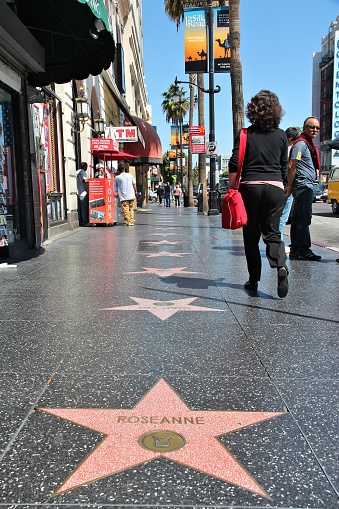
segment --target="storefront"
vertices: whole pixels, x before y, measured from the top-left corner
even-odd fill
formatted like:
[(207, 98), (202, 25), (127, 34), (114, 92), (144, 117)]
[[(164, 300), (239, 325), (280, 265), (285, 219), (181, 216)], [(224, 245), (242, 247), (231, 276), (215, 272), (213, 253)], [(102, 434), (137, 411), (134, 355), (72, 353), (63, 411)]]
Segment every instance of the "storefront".
[(13, 119), (14, 102), (11, 93), (0, 84), (0, 246), (3, 253), (9, 252), (7, 246), (20, 238), (21, 234), (17, 180), (15, 150)]
[[(42, 10), (40, 0), (17, 0), (10, 2), (0, 1), (0, 240), (0, 256), (16, 255), (28, 248), (39, 249), (54, 228), (60, 232), (67, 228), (67, 183), (65, 177), (65, 163), (61, 101), (55, 92), (54, 83), (65, 83), (75, 79), (83, 79), (91, 74), (96, 75), (108, 67), (114, 59), (115, 45), (111, 28), (103, 0), (58, 0), (45, 4)], [(71, 114), (72, 134), (77, 132)], [(74, 152), (78, 150), (74, 141)]]

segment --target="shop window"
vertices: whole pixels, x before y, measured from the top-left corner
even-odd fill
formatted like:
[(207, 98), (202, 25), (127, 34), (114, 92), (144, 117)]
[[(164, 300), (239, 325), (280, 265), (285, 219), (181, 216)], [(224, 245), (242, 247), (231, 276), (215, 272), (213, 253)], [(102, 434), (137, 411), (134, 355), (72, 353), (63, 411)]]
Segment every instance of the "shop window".
[(46, 103), (34, 103), (32, 106), (34, 138), (36, 154), (37, 166), (39, 177), (40, 202), (41, 206), (43, 227), (45, 231), (43, 238), (47, 237), (47, 224), (64, 220), (63, 194), (60, 190), (60, 186), (58, 168), (56, 157), (57, 147), (55, 110), (53, 100)]
[(13, 123), (12, 100), (11, 95), (0, 87), (0, 247), (2, 248), (20, 238), (17, 186), (15, 156)]

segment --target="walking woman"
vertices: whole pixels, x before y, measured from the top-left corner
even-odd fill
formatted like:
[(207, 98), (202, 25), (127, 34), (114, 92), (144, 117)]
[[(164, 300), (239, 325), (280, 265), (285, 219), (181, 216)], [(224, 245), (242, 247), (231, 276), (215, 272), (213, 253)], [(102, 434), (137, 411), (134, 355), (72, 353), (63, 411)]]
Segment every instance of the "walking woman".
[[(251, 125), (247, 130), (247, 139), (245, 155), (240, 185), (239, 189), (243, 198), (248, 217), (247, 225), (243, 229), (243, 236), (249, 279), (244, 285), (245, 289), (256, 292), (261, 278), (261, 270), (262, 266), (259, 245), (261, 234), (266, 247), (266, 255), (271, 267), (277, 269), (278, 285), (277, 289), (279, 297), (284, 298), (288, 292), (288, 271), (286, 265), (285, 247), (279, 231), (279, 223), (284, 201), (284, 189), (283, 182), (286, 176), (288, 160), (288, 141), (285, 133), (279, 126), (283, 112), (277, 96), (270, 91), (262, 90), (251, 99), (246, 108), (246, 115)], [(239, 144), (239, 133), (234, 144), (232, 156), (229, 163), (229, 188), (236, 188), (236, 180)]]

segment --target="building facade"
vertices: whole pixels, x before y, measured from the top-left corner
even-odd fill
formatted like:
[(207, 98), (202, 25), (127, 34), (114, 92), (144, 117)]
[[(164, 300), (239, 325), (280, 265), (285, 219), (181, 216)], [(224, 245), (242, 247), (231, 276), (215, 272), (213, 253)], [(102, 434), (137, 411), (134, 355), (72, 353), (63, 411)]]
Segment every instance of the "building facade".
[[(161, 142), (156, 138), (156, 151), (149, 145), (155, 131), (148, 122), (149, 118), (144, 70), (142, 18), (142, 0), (54, 0), (53, 5), (46, 4), (42, 12), (40, 0), (0, 0), (0, 256), (13, 256), (28, 248), (39, 249), (47, 239), (66, 230), (78, 227), (76, 172), (82, 161), (88, 162), (88, 176), (92, 178), (101, 154), (91, 153), (91, 138), (104, 136), (104, 128), (137, 125), (140, 133), (138, 141), (133, 143), (120, 143), (118, 151), (130, 153), (134, 158), (130, 170), (137, 178), (140, 189), (147, 188), (145, 177), (151, 165), (161, 160)], [(116, 168), (118, 161), (111, 157), (108, 165), (112, 170)]]
[(320, 119), (320, 136), (317, 142), (320, 150), (321, 162), (321, 177), (323, 181), (327, 180), (329, 172), (334, 165), (339, 165), (339, 151), (332, 150), (328, 147), (328, 143), (331, 139), (339, 138), (339, 15), (336, 20), (331, 22), (327, 35), (322, 38), (322, 48), (321, 52), (315, 54), (313, 58), (313, 80), (312, 109), (313, 115)]

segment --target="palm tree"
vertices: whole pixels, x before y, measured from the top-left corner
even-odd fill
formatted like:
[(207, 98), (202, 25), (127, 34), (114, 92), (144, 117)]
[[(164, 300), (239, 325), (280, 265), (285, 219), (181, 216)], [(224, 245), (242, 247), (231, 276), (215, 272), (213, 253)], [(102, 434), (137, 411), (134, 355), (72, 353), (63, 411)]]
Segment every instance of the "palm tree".
[(167, 122), (171, 122), (175, 124), (178, 124), (181, 118), (184, 118), (189, 108), (189, 101), (185, 97), (186, 91), (180, 86), (178, 92), (182, 99), (180, 102), (175, 102), (173, 98), (176, 91), (176, 84), (171, 84), (167, 92), (165, 92), (161, 95), (165, 98), (162, 103), (162, 111), (165, 113)]
[[(186, 92), (183, 88), (179, 87), (177, 88), (175, 84), (171, 84), (167, 92), (165, 92), (161, 95), (165, 98), (162, 103), (162, 111), (165, 113), (167, 122), (171, 122), (174, 124), (180, 124), (182, 128), (183, 119), (189, 108), (190, 103), (185, 97)], [(180, 98), (179, 102), (174, 101), (174, 94), (178, 94)], [(182, 130), (181, 132), (181, 141), (180, 139), (181, 151), (182, 149)], [(193, 193), (192, 195), (192, 202), (193, 200)], [(182, 155), (180, 153), (180, 158)]]
[(240, 0), (229, 0), (230, 28), (230, 38), (231, 60), (230, 68), (231, 82), (232, 107), (233, 125), (233, 137), (235, 138), (238, 132), (244, 125), (244, 103), (243, 92), (242, 71), (242, 67), (240, 53), (240, 19), (239, 15), (240, 5)]

